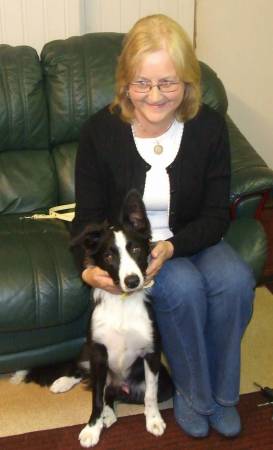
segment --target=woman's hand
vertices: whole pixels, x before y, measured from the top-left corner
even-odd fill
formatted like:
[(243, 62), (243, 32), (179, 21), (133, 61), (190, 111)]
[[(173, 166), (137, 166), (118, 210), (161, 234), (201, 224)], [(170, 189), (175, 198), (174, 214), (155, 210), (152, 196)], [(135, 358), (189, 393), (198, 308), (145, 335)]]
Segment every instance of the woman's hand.
[(115, 285), (112, 279), (108, 273), (97, 266), (91, 266), (83, 270), (82, 274), (82, 278), (85, 283), (94, 288), (99, 288), (107, 291), (113, 294), (120, 294), (121, 292), (120, 288)]
[(167, 260), (171, 258), (173, 254), (174, 248), (171, 242), (167, 241), (158, 241), (155, 246), (151, 252), (151, 261), (147, 269), (146, 273), (147, 277), (147, 281), (152, 280), (164, 263)]

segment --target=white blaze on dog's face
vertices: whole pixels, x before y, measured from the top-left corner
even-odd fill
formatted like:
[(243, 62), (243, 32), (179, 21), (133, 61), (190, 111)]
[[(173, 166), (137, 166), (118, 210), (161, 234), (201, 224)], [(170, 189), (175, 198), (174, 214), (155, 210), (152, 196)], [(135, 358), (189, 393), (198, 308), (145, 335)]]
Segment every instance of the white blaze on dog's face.
[[(141, 289), (144, 284), (144, 276), (137, 261), (133, 257), (140, 257), (142, 252), (145, 250), (135, 244), (135, 245), (128, 241), (126, 235), (121, 231), (114, 231), (115, 240), (115, 244), (118, 250), (119, 256), (119, 264), (118, 271), (119, 283), (121, 288), (124, 292), (128, 292), (133, 291), (137, 289)], [(147, 254), (143, 256), (147, 259)]]

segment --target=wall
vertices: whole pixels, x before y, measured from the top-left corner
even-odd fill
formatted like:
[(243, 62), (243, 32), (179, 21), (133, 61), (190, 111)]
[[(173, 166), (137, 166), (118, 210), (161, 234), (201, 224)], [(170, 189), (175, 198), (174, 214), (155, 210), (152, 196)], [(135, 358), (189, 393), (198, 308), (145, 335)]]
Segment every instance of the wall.
[(29, 45), (34, 47), (39, 53), (44, 44), (50, 40), (64, 38), (74, 35), (80, 34), (80, 31), (82, 19), (80, 7), (80, 0), (0, 0), (0, 43), (15, 45)]
[(108, 0), (85, 0), (86, 18), (86, 31), (106, 31), (127, 32), (138, 18), (151, 14), (160, 13), (166, 14), (178, 21), (187, 31), (191, 38), (193, 38), (194, 28), (194, 20), (195, 0)]
[(194, 22), (194, 12), (195, 0), (0, 0), (0, 43), (15, 45), (31, 45), (40, 53), (44, 43), (56, 39), (62, 39), (74, 35), (78, 35), (88, 32), (99, 32), (103, 31), (126, 32), (138, 18), (149, 14), (162, 12), (169, 15), (177, 20), (184, 26), (191, 38), (193, 38)]
[(200, 59), (212, 66), (224, 83), (227, 90), (229, 101), (229, 114), (240, 128), (250, 142), (259, 152), (269, 166), (273, 168), (273, 35), (272, 28), (273, 6), (272, 0), (196, 0), (196, 36), (197, 54)]

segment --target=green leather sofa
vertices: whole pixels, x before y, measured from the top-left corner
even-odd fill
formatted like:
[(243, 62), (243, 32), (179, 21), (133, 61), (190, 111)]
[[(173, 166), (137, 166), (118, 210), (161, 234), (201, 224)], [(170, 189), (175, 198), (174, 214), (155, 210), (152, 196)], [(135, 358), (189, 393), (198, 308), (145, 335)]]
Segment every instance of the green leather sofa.
[[(64, 360), (78, 353), (84, 341), (90, 308), (89, 290), (81, 281), (69, 249), (69, 233), (68, 224), (59, 220), (35, 220), (28, 218), (35, 212), (46, 212), (51, 206), (74, 202), (74, 162), (80, 128), (89, 116), (110, 101), (113, 95), (115, 67), (123, 35), (114, 33), (84, 35), (51, 42), (45, 45), (40, 58), (33, 48), (25, 46), (12, 47), (7, 45), (0, 45), (0, 309), (0, 372), (9, 372), (18, 369)], [(255, 218), (267, 193), (273, 187), (273, 173), (227, 116), (230, 133), (232, 153), (232, 186), (230, 195), (231, 211), (234, 220), (226, 237), (251, 265), (258, 281), (265, 261), (267, 244), (263, 229)], [(227, 112), (227, 98), (223, 85), (215, 73), (206, 65), (201, 63), (203, 92), (203, 100), (223, 114)]]

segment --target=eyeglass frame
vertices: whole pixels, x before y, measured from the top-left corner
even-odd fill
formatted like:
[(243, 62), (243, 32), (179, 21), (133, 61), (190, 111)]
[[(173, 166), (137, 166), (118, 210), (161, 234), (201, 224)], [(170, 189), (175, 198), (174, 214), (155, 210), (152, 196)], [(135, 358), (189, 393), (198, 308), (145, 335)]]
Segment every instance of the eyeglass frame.
[[(149, 93), (155, 87), (157, 87), (160, 92), (165, 93), (169, 93), (176, 92), (177, 89), (176, 89), (169, 91), (165, 91), (161, 89), (164, 84), (175, 85), (180, 85), (183, 83), (180, 81), (162, 81), (155, 84), (154, 84), (150, 81), (142, 80), (144, 81), (137, 81), (129, 83), (129, 87), (130, 85), (135, 86), (141, 86), (142, 83), (142, 86), (142, 87), (147, 88), (147, 90), (141, 91), (134, 90), (134, 92), (139, 93)], [(143, 86), (145, 83), (146, 85), (147, 86)]]

